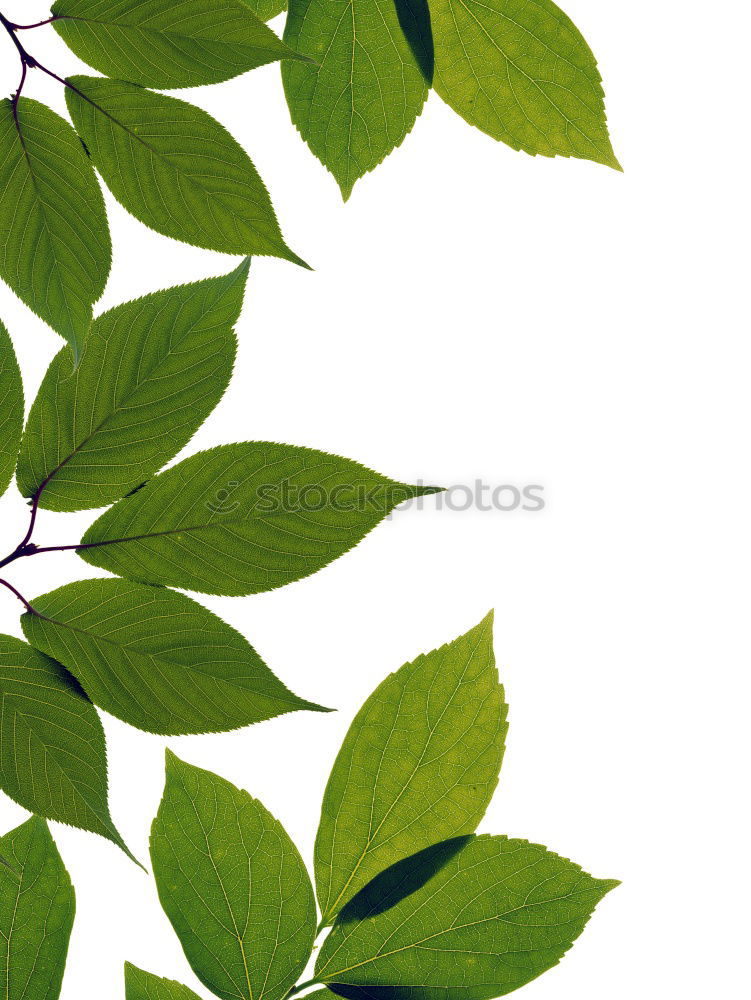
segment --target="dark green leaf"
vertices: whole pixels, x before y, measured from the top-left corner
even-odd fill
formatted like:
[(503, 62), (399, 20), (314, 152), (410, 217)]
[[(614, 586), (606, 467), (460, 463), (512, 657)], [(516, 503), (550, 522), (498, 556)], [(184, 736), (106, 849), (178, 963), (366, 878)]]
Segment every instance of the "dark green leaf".
[(108, 805), (105, 737), (98, 714), (75, 680), (56, 662), (17, 639), (0, 635), (0, 786), (12, 798), (29, 811), (100, 835), (110, 840), (132, 857), (112, 821)]
[(399, 9), (407, 6), (404, 1), (386, 0), (291, 0), (284, 37), (290, 46), (319, 64), (284, 63), (283, 78), (292, 119), (310, 148), (335, 177), (347, 199), (357, 179), (377, 166), (410, 132), (426, 100), (428, 90), (423, 71), (400, 22)]
[(243, 3), (259, 18), (264, 21), (268, 21), (277, 16), (287, 9), (287, 0), (243, 0)]
[(64, 349), (51, 364), (29, 416), (18, 468), (19, 489), (27, 497), (40, 495), (40, 506), (59, 512), (106, 506), (143, 483), (179, 452), (220, 400), (232, 375), (236, 344), (232, 328), (240, 313), (249, 261), (228, 275), (169, 289), (117, 307), (95, 320), (78, 368), (74, 367), (70, 350)]
[(37, 614), (24, 614), (21, 620), (27, 639), (36, 648), (60, 661), (77, 678), (93, 703), (135, 727), (164, 735), (227, 731), (296, 710), (326, 711), (297, 697), (279, 681), (245, 639), (221, 619), (182, 594), (114, 579), (79, 581), (63, 587), (32, 602)]
[(24, 410), (23, 384), (12, 342), (2, 321), (0, 321), (0, 496), (4, 493), (12, 480), (18, 456), (23, 428)]
[(277, 256), (307, 266), (284, 243), (266, 188), (246, 153), (224, 127), (204, 111), (188, 103), (122, 81), (80, 76), (71, 78), (66, 93), (69, 112), (95, 164), (115, 197), (139, 220), (164, 235), (198, 246), (232, 254)]
[(219, 7), (211, 0), (146, 0), (57, 0), (52, 9), (56, 31), (79, 58), (107, 76), (122, 78), (146, 86), (164, 89), (211, 84), (226, 80), (259, 66), (284, 58), (299, 58), (255, 15), (245, 0), (224, 0)]
[[(445, 1000), (454, 991), (465, 1000), (491, 1000), (521, 987), (557, 963), (581, 933), (596, 905), (618, 882), (593, 879), (573, 863), (527, 841), (485, 836), (471, 839), (458, 850), (447, 850), (443, 865), (435, 866), (435, 849), (417, 857), (410, 872), (407, 862), (397, 866), (366, 890), (372, 915), (359, 920), (344, 921), (344, 913), (321, 948), (316, 968), (318, 981), (345, 987), (341, 991), (346, 997), (373, 1000)], [(423, 885), (405, 897), (404, 878)], [(428, 865), (427, 879), (420, 876), (420, 865)]]
[(110, 271), (111, 247), (103, 197), (93, 170), (79, 140), (69, 124), (43, 104), (22, 97), (15, 109), (11, 100), (0, 100), (0, 275), (32, 310), (66, 339), (78, 353), (90, 326), (93, 304), (102, 294)]
[(59, 997), (75, 910), (75, 895), (70, 879), (47, 827), (43, 820), (32, 816), (26, 823), (0, 838), (0, 853), (10, 867), (0, 866), (0, 977), (3, 1000), (55, 1000)]
[(151, 859), (160, 899), (198, 979), (223, 1000), (283, 1000), (306, 965), (313, 946), (316, 923), (314, 894), (301, 857), (280, 823), (255, 799), (218, 776), (182, 762), (168, 751), (166, 790), (152, 828)]
[(492, 643), (492, 614), (486, 619), (462, 637), (406, 665), (386, 679), (369, 698), (353, 722), (337, 758), (325, 793), (315, 855), (316, 886), (323, 919), (326, 924), (375, 876), (388, 867), (440, 841), (474, 832), (496, 788), (503, 754), (507, 709), (497, 672)]
[(620, 169), (608, 136), (600, 74), (591, 51), (573, 22), (550, 0), (429, 0), (435, 49), (435, 88), (445, 101), (467, 121), (515, 149), (547, 156), (571, 156), (588, 159)]
[(175, 981), (161, 978), (144, 971), (128, 963), (125, 963), (125, 1000), (200, 1000), (196, 994), (187, 987)]
[(131, 579), (211, 593), (237, 596), (270, 590), (315, 572), (350, 549), (402, 501), (435, 491), (396, 483), (349, 460), (310, 449), (264, 442), (224, 445), (192, 456), (154, 479), (142, 490), (118, 504), (95, 521), (84, 537), (79, 553), (87, 562)]

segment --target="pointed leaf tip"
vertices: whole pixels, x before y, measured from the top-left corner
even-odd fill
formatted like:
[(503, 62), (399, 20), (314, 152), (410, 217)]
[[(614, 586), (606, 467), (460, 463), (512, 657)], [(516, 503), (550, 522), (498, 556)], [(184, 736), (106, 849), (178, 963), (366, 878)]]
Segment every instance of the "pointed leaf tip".
[(313, 449), (268, 442), (246, 442), (216, 447), (191, 457), (152, 479), (143, 490), (107, 511), (90, 528), (82, 541), (91, 547), (78, 551), (86, 562), (136, 580), (210, 593), (239, 596), (271, 590), (312, 574), (348, 551), (392, 512), (397, 505), (421, 495), (424, 488), (396, 482), (353, 461)]
[(324, 923), (330, 923), (378, 873), (437, 843), (473, 833), (496, 788), (504, 750), (507, 708), (495, 665), (488, 617), (461, 637), (402, 666), (376, 689), (356, 716), (337, 757), (325, 793), (315, 851), (316, 884)]
[[(550, 0), (537, 0), (529, 4), (516, 4), (510, 17), (508, 0), (488, 0), (483, 5), (455, 4), (450, 0), (429, 0), (435, 59), (434, 87), (439, 95), (466, 121), (513, 148), (533, 155), (578, 157), (618, 168), (607, 127), (602, 84), (594, 55), (576, 25)], [(487, 88), (487, 80), (495, 81), (493, 88)]]
[[(37, 616), (25, 615), (21, 622), (28, 639), (38, 649), (63, 663), (95, 704), (136, 728), (164, 735), (225, 732), (306, 708), (311, 704), (298, 697), (281, 682), (242, 635), (217, 616), (182, 593), (110, 577), (72, 583), (34, 601)], [(172, 629), (165, 635), (165, 620)], [(181, 636), (177, 646), (174, 634)]]
[[(140, 865), (127, 846), (112, 820), (109, 807), (105, 735), (98, 714), (79, 686), (59, 663), (19, 640), (8, 636), (0, 636), (0, 697), (3, 707), (0, 719), (0, 786), (15, 801), (31, 812), (102, 836), (120, 848), (131, 860)], [(35, 765), (42, 755), (46, 781), (40, 781)], [(31, 616), (23, 615), (22, 627)]]

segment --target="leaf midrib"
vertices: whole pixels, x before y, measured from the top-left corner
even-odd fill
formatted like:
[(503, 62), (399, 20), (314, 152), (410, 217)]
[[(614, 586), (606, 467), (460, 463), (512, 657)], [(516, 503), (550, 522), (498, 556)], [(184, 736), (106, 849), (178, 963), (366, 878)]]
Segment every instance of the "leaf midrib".
[[(452, 704), (474, 657), (485, 637), (484, 629), (465, 663), (462, 674), (444, 707), (437, 721), (430, 728), (429, 735), (418, 761), (414, 766), (410, 775), (382, 818), (375, 831), (369, 831), (367, 842), (352, 872), (333, 905), (328, 907), (325, 919), (329, 919), (334, 916), (341, 900), (365, 859), (383, 826), (403, 796), (407, 793), (410, 784), (422, 765), (429, 746), (439, 725)], [(371, 812), (375, 803), (377, 783), (386, 749), (388, 744), (384, 748), (371, 800)], [(406, 684), (402, 689), (402, 693), (396, 716), (398, 718), (406, 688)], [(393, 727), (388, 739), (393, 735)], [(333, 859), (329, 868), (333, 867)]]
[[(553, 904), (570, 898), (574, 893), (568, 892), (561, 896), (539, 901), (535, 903), (525, 903), (489, 917), (449, 927), (429, 935), (421, 939), (387, 952), (382, 952), (372, 957), (347, 967), (327, 974), (327, 980), (336, 984), (339, 976), (376, 961), (417, 948), (421, 947), (428, 942), (445, 935), (496, 921), (502, 921), (507, 917), (511, 915), (533, 907)], [(541, 858), (527, 867), (533, 867), (545, 860)], [(573, 921), (565, 921), (558, 924), (545, 926), (562, 926)], [(457, 872), (451, 879), (455, 878), (463, 873)], [(339, 947), (343, 946), (347, 942), (345, 938)], [(532, 948), (526, 950), (533, 952), (539, 949)], [(488, 887), (484, 886), (482, 892), (486, 892)], [(326, 966), (319, 974), (323, 975)], [(440, 888), (445, 890), (445, 885)]]
[[(87, 446), (95, 437), (103, 431), (109, 421), (113, 420), (124, 411), (129, 408), (121, 398), (95, 427), (90, 430), (70, 452), (42, 481), (36, 492), (40, 496), (61, 470)], [(136, 383), (131, 392), (130, 398), (142, 389), (144, 385), (153, 380), (157, 371), (174, 355), (176, 347), (183, 343), (185, 339), (193, 333), (196, 327), (208, 314), (209, 310), (205, 310), (200, 318), (193, 323), (190, 328), (178, 339), (170, 338), (169, 347), (164, 356), (160, 357), (144, 376), (136, 378)], [(59, 373), (56, 388), (61, 384), (63, 376)], [(57, 409), (57, 396), (54, 404)], [(80, 374), (76, 374), (76, 379), (80, 378)]]
[[(50, 245), (55, 248), (56, 242), (52, 237), (47, 218), (47, 203), (40, 190), (32, 164), (32, 160), (23, 135), (19, 116), (18, 103), (10, 102), (15, 128), (23, 155), (26, 162), (30, 179), (37, 199), (44, 211), (40, 212), (43, 230)], [(69, 297), (58, 273), (59, 263), (57, 251), (53, 255), (54, 261), (52, 269), (60, 293), (64, 301), (68, 322), (68, 328), (71, 335), (75, 328)], [(78, 346), (73, 342), (71, 346), (75, 357), (78, 352)]]
[[(168, 154), (161, 152), (119, 120), (114, 114), (108, 112), (67, 79), (66, 83), (76, 94), (124, 131), (127, 135), (142, 145), (156, 158), (164, 162), (167, 168), (193, 188), (204, 198), (221, 203), (222, 207), (231, 214), (236, 219), (238, 214), (228, 203), (225, 195), (221, 192), (202, 187), (200, 183), (172, 163)], [(277, 240), (266, 234), (251, 220), (245, 217), (245, 224), (271, 245), (289, 251), (281, 237)], [(155, 95), (147, 88), (139, 88), (151, 95), (161, 97), (165, 100), (183, 104), (179, 99)], [(196, 106), (189, 106), (201, 116), (209, 114)], [(277, 222), (273, 207), (269, 207), (269, 214), (272, 221)], [(227, 133), (231, 143), (237, 142)], [(265, 192), (262, 180), (261, 185)]]
[(106, 644), (125, 652), (133, 652), (140, 657), (152, 660), (171, 668), (183, 669), (204, 678), (208, 678), (256, 695), (283, 703), (281, 704), (299, 705), (299, 699), (286, 698), (275, 692), (270, 694), (254, 687), (237, 684), (231, 680), (206, 673), (199, 668), (190, 664), (184, 664), (163, 659), (160, 655), (141, 648), (137, 645), (127, 646), (115, 640), (99, 634), (85, 628), (64, 622), (35, 611), (35, 616), (55, 626), (68, 629), (77, 634), (86, 636), (92, 640)]
[[(204, 42), (224, 46), (242, 47), (249, 50), (262, 52), (273, 47), (273, 42), (267, 46), (245, 42), (230, 41), (197, 35), (182, 34), (171, 29), (161, 29), (149, 27), (133, 22), (115, 20), (107, 21), (96, 18), (64, 14), (57, 17), (56, 21), (71, 21), (102, 25), (106, 27), (114, 26), (126, 30), (131, 30), (161, 36), (174, 37), (181, 40)], [(259, 20), (259, 25), (264, 23)], [(248, 12), (252, 17), (252, 12)]]

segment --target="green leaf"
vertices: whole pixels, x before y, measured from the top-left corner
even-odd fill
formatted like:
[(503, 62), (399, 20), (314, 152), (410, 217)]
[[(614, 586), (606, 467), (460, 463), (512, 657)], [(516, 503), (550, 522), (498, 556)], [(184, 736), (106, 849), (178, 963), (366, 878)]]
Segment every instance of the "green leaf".
[(0, 320), (0, 495), (4, 494), (12, 480), (18, 456), (23, 428), (24, 410), (24, 400), (22, 379), (12, 342), (4, 325)]
[(73, 511), (108, 505), (142, 484), (178, 453), (221, 399), (231, 377), (237, 343), (232, 328), (240, 313), (249, 263), (248, 259), (229, 275), (164, 290), (117, 307), (96, 319), (77, 368), (68, 349), (61, 351), (48, 370), (28, 420), (18, 467), (18, 486), (25, 497), (39, 496), (40, 507), (58, 511)]
[(0, 635), (0, 786), (13, 799), (29, 811), (100, 835), (110, 840), (132, 857), (111, 819), (108, 802), (105, 736), (98, 714), (75, 680), (56, 662), (17, 639)]
[(129, 0), (57, 0), (52, 9), (55, 29), (77, 56), (103, 74), (146, 86), (164, 89), (218, 83), (265, 64), (284, 58), (301, 58), (290, 49), (255, 15), (245, 0), (224, 0), (219, 8), (210, 0), (183, 0), (178, 5), (171, 0), (142, 0), (137, 4)]
[(319, 64), (285, 63), (281, 69), (292, 120), (311, 149), (335, 177), (346, 200), (358, 178), (376, 167), (409, 134), (426, 100), (428, 89), (424, 74), (400, 23), (399, 5), (392, 0), (291, 0), (284, 37), (290, 46)]
[(70, 79), (66, 94), (69, 112), (99, 172), (118, 201), (139, 220), (156, 231), (186, 243), (231, 254), (276, 256), (307, 266), (283, 241), (268, 193), (253, 164), (239, 144), (215, 119), (194, 105), (117, 80), (77, 76)]
[(257, 17), (263, 21), (268, 21), (277, 16), (287, 9), (287, 0), (241, 0)]
[(404, 500), (436, 491), (396, 483), (349, 460), (310, 449), (265, 442), (224, 445), (196, 454), (156, 477), (143, 489), (106, 512), (87, 530), (78, 554), (90, 564), (139, 581), (216, 594), (240, 596), (270, 590), (311, 574), (346, 552)]
[(594, 56), (574, 23), (550, 0), (429, 0), (435, 51), (435, 87), (440, 96), (469, 123), (518, 150), (532, 154), (579, 157), (621, 169), (613, 151), (607, 129), (601, 80)]
[(464, 636), (408, 664), (389, 676), (372, 694), (356, 717), (339, 752), (325, 794), (315, 853), (316, 886), (324, 923), (328, 923), (379, 872), (435, 843), (474, 832), (496, 789), (503, 754), (507, 710), (492, 651), (492, 613)]
[(24, 824), (0, 838), (0, 853), (11, 867), (0, 866), (0, 978), (4, 1000), (55, 1000), (59, 997), (75, 910), (75, 894), (70, 879), (47, 827), (43, 820), (33, 817)]
[(67, 122), (44, 105), (22, 97), (15, 109), (12, 100), (0, 100), (0, 275), (18, 295), (37, 314), (70, 343), (75, 353), (79, 353), (91, 323), (92, 307), (104, 291), (111, 265), (111, 247), (104, 201), (95, 174), (75, 132)]
[(197, 995), (187, 987), (175, 981), (157, 977), (134, 966), (129, 963), (125, 963), (125, 987), (126, 995), (125, 1000), (200, 1000)]
[(60, 661), (77, 679), (93, 702), (116, 717), (140, 729), (161, 734), (182, 734), (227, 731), (298, 710), (328, 711), (295, 696), (274, 675), (244, 637), (212, 613), (182, 594), (114, 579), (96, 579), (69, 584), (32, 602), (36, 613), (22, 615), (21, 623), (28, 640), (35, 648)]
[(300, 856), (280, 823), (256, 800), (217, 775), (185, 764), (168, 751), (165, 793), (152, 828), (151, 841), (152, 865), (161, 903), (173, 926), (196, 976), (221, 1000), (283, 1000), (308, 962), (315, 935), (315, 903), (310, 880)]
[[(346, 996), (388, 1000), (444, 1000), (453, 989), (466, 1000), (490, 1000), (517, 989), (556, 964), (582, 932), (595, 906), (618, 882), (594, 879), (573, 863), (527, 841), (485, 836), (471, 839), (458, 850), (452, 845), (443, 845), (444, 855), (437, 864), (437, 848), (393, 868), (364, 891), (360, 909), (364, 919), (344, 920), (344, 913), (321, 948), (316, 968), (318, 981), (349, 987)], [(402, 883), (406, 880), (421, 886), (405, 897)]]

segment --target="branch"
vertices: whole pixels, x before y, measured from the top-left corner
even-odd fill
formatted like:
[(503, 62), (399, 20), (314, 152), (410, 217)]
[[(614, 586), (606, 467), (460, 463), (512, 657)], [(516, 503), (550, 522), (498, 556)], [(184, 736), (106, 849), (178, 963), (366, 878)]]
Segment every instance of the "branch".
[(42, 617), (16, 588), (7, 581), (3, 579), (0, 579), (0, 584), (7, 589), (23, 604), (27, 611), (29, 613), (37, 617)]

